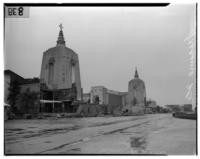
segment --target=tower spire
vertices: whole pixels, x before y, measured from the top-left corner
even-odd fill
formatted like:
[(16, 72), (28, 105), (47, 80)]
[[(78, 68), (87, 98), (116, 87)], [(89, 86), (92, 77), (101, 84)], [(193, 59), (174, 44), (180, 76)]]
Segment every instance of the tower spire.
[(57, 45), (64, 45), (65, 47), (65, 42), (63, 33), (62, 28), (63, 30), (62, 22), (59, 26), (60, 30), (57, 42)]
[(135, 76), (133, 77), (138, 78), (139, 78), (138, 71), (137, 70), (137, 66), (135, 69)]

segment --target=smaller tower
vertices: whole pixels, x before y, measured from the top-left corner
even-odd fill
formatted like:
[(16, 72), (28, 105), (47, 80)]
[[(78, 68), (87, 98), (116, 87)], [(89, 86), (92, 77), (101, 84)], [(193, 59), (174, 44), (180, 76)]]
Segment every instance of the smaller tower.
[(137, 68), (135, 68), (135, 72), (134, 79), (130, 80), (128, 86), (128, 96), (129, 100), (128, 98), (129, 104), (131, 106), (140, 106), (138, 105), (142, 106), (145, 105), (146, 92), (145, 85), (144, 81), (139, 78), (139, 74), (138, 73)]

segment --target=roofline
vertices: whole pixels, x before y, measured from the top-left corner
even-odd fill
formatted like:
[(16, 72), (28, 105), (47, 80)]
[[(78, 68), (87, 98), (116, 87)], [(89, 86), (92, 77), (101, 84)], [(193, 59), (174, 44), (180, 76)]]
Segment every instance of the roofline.
[(25, 80), (26, 79), (16, 73), (8, 69), (6, 70), (4, 70), (4, 74), (12, 74), (17, 76)]

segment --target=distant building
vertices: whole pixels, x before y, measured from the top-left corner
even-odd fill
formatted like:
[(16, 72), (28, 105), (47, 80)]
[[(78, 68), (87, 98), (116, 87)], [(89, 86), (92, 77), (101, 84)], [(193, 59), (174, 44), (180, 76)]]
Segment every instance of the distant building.
[[(5, 117), (10, 110), (11, 112), (11, 108), (15, 108), (12, 106), (17, 106), (18, 110), (23, 111), (24, 109), (22, 105), (21, 107), (21, 103), (16, 104), (19, 98), (17, 98), (22, 96), (17, 96), (29, 90), (29, 93), (36, 92), (37, 94), (37, 98), (35, 98), (34, 102), (35, 104), (32, 109), (31, 107), (28, 111), (36, 113), (40, 112), (39, 111), (39, 104), (40, 86), (40, 82), (39, 78), (32, 78), (26, 79), (20, 76), (14, 72), (10, 70), (5, 70), (4, 73), (4, 94), (4, 105)], [(15, 98), (13, 98), (14, 96), (12, 95), (12, 101), (8, 101), (8, 97), (11, 92), (9, 91), (12, 90), (14, 91), (14, 88), (17, 93), (15, 93)], [(12, 109), (16, 111), (13, 113), (19, 113), (16, 109)], [(14, 103), (15, 101), (15, 105), (13, 105)]]
[(111, 90), (107, 90), (107, 103), (111, 105), (118, 105), (122, 106), (125, 105), (126, 100), (127, 92), (120, 92)]
[(188, 112), (192, 112), (192, 104), (186, 104), (182, 105), (166, 105), (165, 108), (167, 108), (171, 111), (174, 112), (181, 111)]
[(86, 103), (90, 103), (90, 93), (83, 93), (83, 102)]
[(128, 87), (128, 97), (127, 101), (129, 106), (144, 106), (146, 101), (146, 90), (144, 81), (140, 79), (136, 68), (135, 73), (134, 80), (133, 78), (130, 82), (129, 80)]
[[(126, 110), (127, 109), (133, 109), (130, 107), (135, 106), (135, 107), (137, 106), (141, 107), (143, 110), (146, 103), (146, 91), (144, 82), (140, 79), (136, 68), (134, 79), (130, 80), (128, 84), (128, 92), (121, 92), (110, 90), (103, 86), (96, 86), (91, 88), (90, 97), (91, 103), (95, 103), (108, 105), (119, 106), (124, 106)], [(155, 104), (156, 106), (156, 102), (151, 104)], [(139, 107), (138, 110), (140, 109)]]
[(60, 25), (60, 30), (56, 46), (51, 48), (44, 52), (43, 57), (41, 69), (40, 81), (41, 85), (40, 90), (41, 88), (41, 95), (42, 109), (40, 110), (47, 112), (52, 112), (56, 109), (62, 112), (70, 112), (74, 111), (73, 106), (72, 105), (74, 101), (78, 101), (82, 100), (82, 94), (80, 76), (79, 61), (77, 53), (76, 53), (71, 49), (67, 47), (66, 47), (62, 29), (62, 25)]
[(136, 114), (144, 114), (145, 110), (146, 102), (146, 90), (144, 81), (140, 79), (136, 68), (135, 72), (134, 79), (130, 80), (128, 84), (128, 92), (125, 99), (125, 104), (122, 111), (127, 114), (131, 115)]
[(14, 72), (10, 70), (5, 70), (4, 73), (4, 102), (8, 104), (9, 102), (7, 100), (9, 93), (9, 89), (11, 82), (17, 82), (20, 88), (20, 92), (22, 93), (26, 91), (28, 88), (31, 92), (35, 91), (33, 92), (38, 92), (39, 94), (40, 90), (40, 82), (39, 78), (32, 78), (26, 79), (22, 77)]
[(91, 103), (96, 103), (97, 100), (100, 103), (98, 104), (110, 105), (117, 106), (121, 106), (125, 104), (125, 100), (127, 93), (128, 92), (121, 92), (110, 90), (106, 88), (103, 86), (96, 86), (91, 88), (90, 97)]
[(188, 112), (192, 112), (192, 104), (184, 104), (182, 107), (183, 111)]
[(157, 107), (157, 105), (156, 101), (150, 100), (148, 101), (146, 101), (146, 106), (151, 107)]
[(176, 104), (172, 105), (165, 105), (165, 108), (169, 109), (171, 112), (181, 111), (181, 106)]
[(11, 82), (17, 81), (18, 84), (23, 84), (25, 81), (25, 79), (14, 72), (10, 70), (5, 70), (4, 73), (4, 102), (8, 104), (9, 102), (7, 100), (9, 93), (9, 89)]

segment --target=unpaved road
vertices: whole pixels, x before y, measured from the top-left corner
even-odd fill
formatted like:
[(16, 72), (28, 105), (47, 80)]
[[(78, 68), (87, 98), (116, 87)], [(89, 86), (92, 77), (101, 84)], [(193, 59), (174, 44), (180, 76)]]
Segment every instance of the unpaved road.
[(192, 155), (196, 154), (196, 121), (194, 120), (180, 119), (174, 118), (169, 114), (152, 114), (152, 115), (121, 117), (101, 117), (79, 118), (75, 118), (40, 120), (24, 120), (6, 121), (4, 126), (5, 128), (5, 153), (8, 154), (153, 154), (176, 155)]

